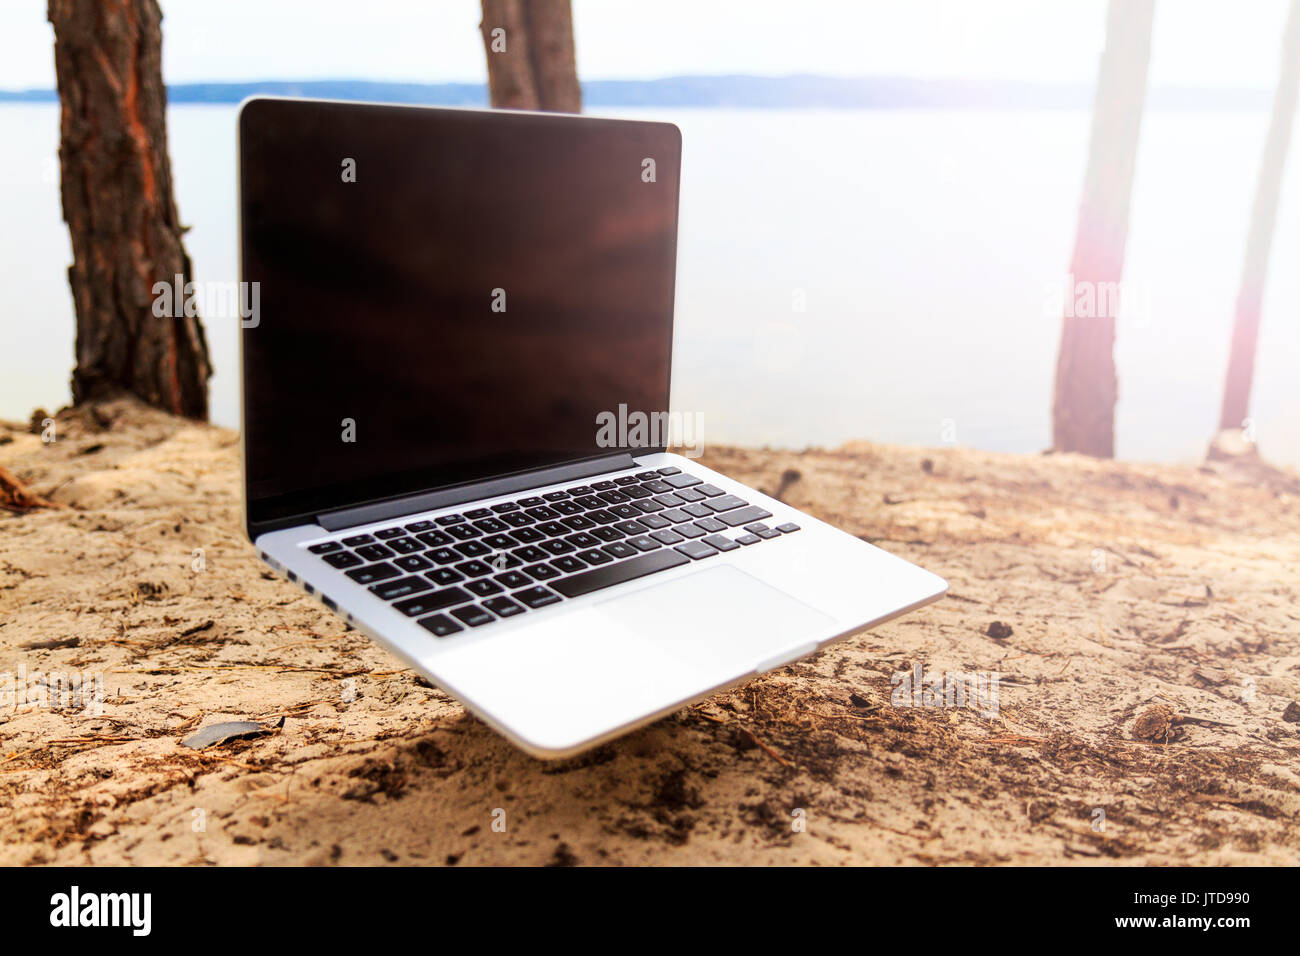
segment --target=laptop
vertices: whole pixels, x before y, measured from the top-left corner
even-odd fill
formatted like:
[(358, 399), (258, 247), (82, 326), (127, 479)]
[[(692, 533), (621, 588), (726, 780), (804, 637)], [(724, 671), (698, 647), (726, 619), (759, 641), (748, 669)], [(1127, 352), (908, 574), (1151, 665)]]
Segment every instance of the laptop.
[(704, 421), (669, 406), (682, 136), (674, 124), (550, 114), (253, 98), (238, 113), (241, 276), (258, 307), (241, 329), (243, 502), (246, 530), (263, 560), (528, 753), (543, 759), (568, 757), (937, 599), (947, 590), (943, 579), (699, 463), (698, 442), (676, 455), (673, 431), (703, 433)]

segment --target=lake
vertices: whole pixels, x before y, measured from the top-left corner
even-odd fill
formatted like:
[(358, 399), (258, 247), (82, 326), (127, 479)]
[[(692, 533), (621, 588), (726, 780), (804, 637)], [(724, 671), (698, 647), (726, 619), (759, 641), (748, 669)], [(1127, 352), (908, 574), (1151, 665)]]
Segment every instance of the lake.
[[(672, 408), (700, 415), (705, 442), (800, 448), (858, 438), (917, 445), (957, 444), (1004, 451), (1038, 452), (1049, 444), (1051, 388), (1059, 333), (1059, 291), (1071, 252), (1090, 121), (1088, 112), (622, 110), (603, 114), (671, 120), (683, 129), (684, 147)], [(1268, 115), (1263, 112), (1153, 112), (1144, 121), (1124, 283), (1130, 305), (1118, 332), (1117, 453), (1126, 459), (1197, 461), (1215, 428), (1248, 218)], [(45, 104), (0, 105), (0, 194), (5, 215), (0, 274), (7, 290), (0, 328), (0, 417), (24, 420), (37, 405), (52, 410), (68, 402), (75, 322), (66, 277), (71, 248), (58, 206), (56, 106)], [(1251, 410), (1262, 453), (1272, 460), (1300, 466), (1300, 209), (1300, 144), (1293, 144), (1274, 243)], [(197, 280), (228, 281), (237, 278), (234, 106), (185, 106), (169, 109), (169, 136), (178, 203)], [(219, 424), (238, 426), (237, 322), (215, 319), (206, 324), (213, 359), (212, 418)]]

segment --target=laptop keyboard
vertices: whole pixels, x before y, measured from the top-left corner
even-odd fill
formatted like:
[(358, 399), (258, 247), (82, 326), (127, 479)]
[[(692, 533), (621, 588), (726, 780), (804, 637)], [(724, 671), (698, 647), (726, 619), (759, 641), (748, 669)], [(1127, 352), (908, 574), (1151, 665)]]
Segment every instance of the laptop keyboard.
[(307, 549), (404, 613), (434, 635), (444, 637), (708, 557), (801, 530), (791, 522), (772, 528), (762, 522), (772, 514), (672, 466), (551, 492), (313, 544)]

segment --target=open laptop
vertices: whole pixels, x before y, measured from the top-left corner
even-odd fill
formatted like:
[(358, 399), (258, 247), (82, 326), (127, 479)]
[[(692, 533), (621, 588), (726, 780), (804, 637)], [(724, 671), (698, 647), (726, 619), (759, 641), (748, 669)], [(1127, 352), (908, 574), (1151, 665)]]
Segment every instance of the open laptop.
[(259, 284), (257, 316), (241, 332), (245, 528), (265, 560), (530, 754), (546, 759), (572, 755), (942, 596), (944, 580), (688, 458), (670, 453), (663, 427), (669, 402), (681, 138), (673, 124), (560, 115), (255, 98), (239, 114), (241, 280)]

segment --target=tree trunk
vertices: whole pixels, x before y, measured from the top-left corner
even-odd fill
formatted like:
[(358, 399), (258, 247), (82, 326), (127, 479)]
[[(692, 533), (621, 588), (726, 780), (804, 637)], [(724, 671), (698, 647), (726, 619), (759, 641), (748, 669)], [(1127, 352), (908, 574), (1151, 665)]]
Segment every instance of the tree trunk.
[(497, 108), (577, 113), (581, 111), (581, 91), (577, 76), (570, 0), (482, 0), (483, 16), (480, 27), (486, 51), (491, 105)]
[(76, 364), (72, 381), (73, 400), (78, 403), (128, 391), (150, 404), (181, 416), (207, 419), (207, 384), (211, 371), (204, 332), (197, 316), (185, 316), (182, 307), (154, 315), (154, 283), (190, 282), (191, 264), (184, 247), (174, 198), (165, 127), (165, 93), (161, 72), (161, 12), (156, 0), (48, 0), (48, 18), (55, 30), (55, 64), (61, 108), (61, 187), (63, 215), (70, 232), (74, 260), (68, 271), (77, 321)]
[(1219, 425), (1221, 431), (1242, 429), (1246, 423), (1266, 275), (1300, 80), (1300, 0), (1292, 0), (1283, 39), (1280, 72), (1253, 205), (1241, 280), (1236, 306), (1231, 345)]
[[(1053, 396), (1053, 449), (1106, 457), (1114, 456), (1114, 414), (1118, 391), (1113, 354), (1117, 297), (1103, 292), (1120, 288), (1140, 128), (1145, 100), (1154, 0), (1110, 0), (1105, 44), (1100, 63), (1094, 103), (1089, 153), (1070, 272), (1074, 285), (1068, 290)], [(1079, 287), (1091, 291), (1080, 300), (1093, 303), (1093, 309), (1074, 309), (1074, 295)]]

